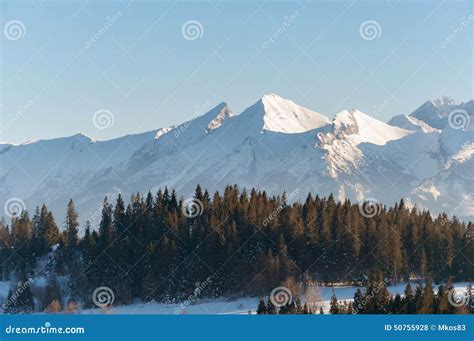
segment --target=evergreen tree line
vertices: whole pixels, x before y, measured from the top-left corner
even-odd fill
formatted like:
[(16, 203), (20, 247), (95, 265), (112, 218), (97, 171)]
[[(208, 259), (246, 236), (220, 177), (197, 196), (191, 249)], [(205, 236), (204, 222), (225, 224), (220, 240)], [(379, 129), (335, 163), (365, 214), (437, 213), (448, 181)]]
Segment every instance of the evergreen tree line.
[[(331, 194), (327, 199), (309, 194), (304, 201), (289, 203), (287, 196), (270, 196), (260, 190), (242, 191), (236, 186), (227, 186), (223, 193), (216, 192), (212, 196), (198, 186), (193, 199), (197, 212), (188, 212), (187, 204), (172, 191), (160, 190), (157, 194), (133, 195), (127, 205), (120, 194), (113, 204), (105, 197), (98, 229), (92, 229), (90, 223), (85, 223), (83, 235), (79, 236), (79, 218), (72, 200), (68, 203), (66, 216), (60, 228), (52, 214), (45, 205), (33, 211), (32, 218), (26, 209), (7, 224), (4, 220), (0, 224), (0, 274), (3, 280), (11, 280), (20, 285), (31, 278), (44, 277), (48, 279), (47, 287), (33, 291), (34, 301), (35, 309), (47, 309), (54, 301), (64, 306), (69, 302), (79, 302), (84, 306), (92, 306), (91, 295), (96, 287), (109, 286), (115, 294), (115, 304), (129, 304), (134, 299), (164, 302), (180, 302), (195, 290), (196, 284), (212, 277), (212, 282), (202, 294), (209, 297), (240, 295), (264, 295), (290, 277), (299, 283), (306, 276), (323, 283), (361, 283), (367, 275), (379, 272), (393, 282), (406, 281), (412, 277), (428, 278), (436, 282), (470, 280), (474, 279), (472, 237), (473, 225), (442, 215), (434, 219), (429, 212), (410, 209), (401, 201), (390, 208), (383, 207), (378, 215), (369, 218), (362, 215), (358, 204), (350, 201), (336, 202)], [(25, 295), (35, 286), (28, 286)]]
[[(364, 289), (358, 288), (352, 301), (339, 301), (335, 295), (334, 290), (330, 302), (329, 313), (332, 314), (474, 314), (474, 292), (470, 284), (464, 294), (464, 298), (456, 300), (451, 293), (453, 289), (452, 284), (440, 285), (436, 293), (435, 292), (431, 281), (427, 281), (424, 285), (419, 283), (414, 290), (410, 282), (406, 285), (403, 296), (399, 294), (393, 295), (390, 294), (380, 273), (375, 278), (368, 281)], [(257, 309), (257, 314), (324, 314), (324, 310), (321, 301), (302, 304), (300, 299), (297, 295), (296, 299), (291, 299), (284, 305), (277, 308), (269, 297), (266, 304), (264, 299), (260, 299)], [(450, 303), (449, 296), (451, 294), (451, 301), (455, 304)], [(456, 296), (460, 295), (456, 292)]]

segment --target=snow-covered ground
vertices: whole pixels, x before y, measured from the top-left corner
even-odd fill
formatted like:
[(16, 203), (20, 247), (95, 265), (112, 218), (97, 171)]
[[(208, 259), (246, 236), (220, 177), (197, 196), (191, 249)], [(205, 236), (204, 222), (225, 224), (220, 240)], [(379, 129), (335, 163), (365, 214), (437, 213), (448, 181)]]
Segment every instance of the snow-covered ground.
[[(153, 302), (147, 303), (136, 303), (128, 305), (113, 306), (107, 309), (88, 309), (80, 311), (83, 314), (242, 314), (255, 313), (259, 299), (258, 297), (244, 297), (229, 299), (224, 298), (210, 299), (205, 298), (196, 300), (196, 304), (190, 305), (157, 303)], [(329, 304), (333, 289), (332, 287), (317, 287), (321, 301), (317, 303), (318, 308), (322, 306), (326, 314), (329, 310)], [(351, 301), (358, 287), (348, 286), (333, 288), (339, 301)], [(0, 304), (6, 301), (11, 282), (4, 281), (0, 281)], [(398, 294), (403, 295), (406, 284), (399, 284), (387, 287), (391, 295)], [(458, 294), (465, 292), (469, 282), (460, 282), (452, 284)], [(417, 283), (412, 283), (414, 289)], [(437, 291), (437, 285), (433, 288)]]
[(0, 302), (3, 302), (6, 298), (8, 295), (8, 294), (11, 284), (9, 281), (0, 281)]
[[(226, 299), (222, 298), (213, 300), (205, 299), (199, 300), (196, 304), (183, 307), (182, 305), (178, 304), (148, 303), (138, 303), (125, 306), (114, 306), (108, 310), (94, 309), (88, 309), (81, 312), (85, 314), (176, 314), (177, 312), (181, 314), (242, 314), (255, 313), (259, 299), (258, 297), (245, 297), (236, 299)], [(339, 301), (352, 300), (357, 287), (335, 287), (334, 290)], [(317, 305), (323, 307), (326, 314), (329, 310), (329, 304), (333, 289), (330, 287), (321, 287), (318, 289), (321, 297), (321, 302)], [(388, 287), (389, 292), (394, 295), (397, 293), (403, 295), (406, 284), (397, 285)], [(464, 292), (469, 284), (466, 281), (452, 284), (458, 294)], [(416, 284), (412, 283), (414, 289)]]

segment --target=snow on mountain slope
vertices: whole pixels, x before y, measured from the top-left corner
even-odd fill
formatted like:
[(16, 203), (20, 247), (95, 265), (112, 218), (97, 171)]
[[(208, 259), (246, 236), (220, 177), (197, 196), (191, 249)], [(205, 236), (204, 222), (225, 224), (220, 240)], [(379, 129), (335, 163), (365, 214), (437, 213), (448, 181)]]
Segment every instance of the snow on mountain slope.
[(410, 116), (415, 118), (424, 122), (430, 126), (438, 129), (442, 129), (447, 123), (447, 118), (451, 110), (454, 110), (455, 105), (454, 101), (446, 97), (441, 97), (433, 101), (431, 100), (426, 102), (412, 113)]
[(387, 124), (398, 127), (403, 129), (408, 130), (419, 132), (430, 133), (436, 131), (436, 129), (431, 127), (424, 122), (414, 117), (409, 116), (402, 114), (403, 115), (394, 116)]
[(263, 129), (275, 132), (290, 133), (299, 133), (319, 128), (330, 123), (326, 117), (318, 113), (302, 107), (289, 100), (283, 98), (275, 94), (262, 96), (261, 102), (263, 106), (264, 114), (263, 118), (264, 122)]
[[(279, 160), (284, 158), (306, 138), (308, 142), (314, 140), (314, 129), (322, 129), (329, 126), (329, 121), (326, 117), (297, 105), (272, 93), (263, 97), (238, 115), (232, 115), (230, 109), (223, 103), (204, 115), (175, 128), (165, 139), (146, 146), (140, 150), (126, 168), (120, 170), (127, 175), (140, 164), (140, 169), (130, 177), (130, 186), (145, 190), (148, 179), (156, 179), (153, 190), (168, 185), (190, 195), (198, 182), (204, 184), (210, 189), (215, 190), (220, 189), (229, 183), (252, 186), (257, 178), (257, 168), (263, 175), (271, 172)], [(201, 127), (205, 127), (205, 131), (201, 133)], [(285, 121), (288, 125), (284, 126)]]
[(169, 132), (174, 128), (172, 127), (168, 127), (166, 128), (162, 128), (157, 131), (155, 135), (155, 139), (157, 140), (158, 139), (162, 136)]
[[(141, 134), (126, 136), (108, 141), (97, 141), (80, 134), (69, 137), (18, 145), (0, 144), (0, 205), (13, 196), (23, 199), (30, 210), (45, 201), (61, 222), (69, 197), (74, 198), (82, 220), (89, 219), (97, 226), (103, 195), (114, 196), (119, 192), (127, 199), (132, 193), (154, 191), (166, 186), (174, 188), (184, 197), (191, 197), (197, 183), (213, 192), (233, 183), (245, 188), (256, 187), (273, 194), (290, 193), (298, 189), (301, 201), (309, 191), (322, 195), (334, 194), (337, 198), (358, 200), (372, 196), (389, 206), (403, 197), (435, 213), (446, 211), (471, 219), (474, 215), (472, 195), (474, 183), (472, 176), (474, 140), (472, 125), (463, 129), (452, 129), (449, 125), (439, 129), (433, 128), (413, 115), (394, 117), (388, 125), (357, 110), (341, 111), (331, 122), (324, 116), (272, 93), (265, 96), (236, 116), (226, 103), (221, 103), (201, 116), (195, 116), (181, 124)], [(422, 115), (426, 121), (436, 120), (440, 110), (448, 110), (455, 105), (446, 99), (426, 103)], [(455, 107), (472, 108), (473, 101)]]
[[(146, 141), (153, 140), (154, 131), (135, 135), (128, 135), (120, 138), (107, 141), (96, 141), (82, 134), (77, 134), (73, 136), (49, 140), (42, 140), (32, 143), (11, 146), (8, 150), (0, 155), (0, 198), (2, 202), (12, 197), (17, 197), (25, 201), (28, 207), (41, 204), (43, 202), (49, 203), (52, 209), (60, 209), (53, 203), (59, 201), (57, 206), (63, 206), (61, 200), (67, 197), (75, 197), (75, 194), (82, 190), (87, 192), (91, 189), (83, 187), (86, 179), (94, 177), (97, 172), (106, 169), (110, 171), (122, 162), (129, 159)], [(82, 197), (77, 197), (78, 201), (84, 200)], [(63, 208), (59, 212), (63, 212)]]
[(455, 155), (438, 174), (424, 181), (419, 185), (412, 189), (408, 196), (409, 202), (422, 207), (428, 208), (434, 213), (445, 212), (451, 216), (455, 215), (461, 219), (467, 219), (471, 220), (474, 215), (474, 171), (473, 144), (471, 144), (459, 154)]
[(220, 127), (225, 119), (233, 116), (233, 114), (229, 107), (225, 106), (213, 120), (211, 120), (207, 127), (207, 131), (208, 133)]
[(339, 137), (343, 135), (350, 139), (356, 145), (363, 142), (367, 142), (379, 145), (383, 145), (389, 141), (399, 139), (412, 133), (412, 132), (402, 129), (398, 127), (394, 127), (371, 117), (366, 114), (354, 109), (350, 111), (345, 110), (337, 114), (333, 122), (333, 132), (335, 136)]
[(440, 150), (438, 155), (440, 166), (439, 172), (430, 177), (428, 177), (417, 186), (411, 190), (408, 196), (410, 201), (429, 208), (434, 212), (446, 211), (448, 214), (457, 216), (464, 219), (472, 219), (474, 213), (474, 126), (472, 121), (471, 125), (462, 130), (460, 129), (452, 129), (449, 125), (444, 128), (439, 137), (439, 146)]
[(359, 167), (359, 163), (363, 162), (364, 154), (358, 146), (363, 143), (369, 143), (375, 145), (384, 145), (390, 141), (400, 139), (413, 133), (413, 132), (396, 127), (391, 126), (375, 119), (357, 110), (348, 111), (344, 110), (336, 115), (332, 123), (331, 131), (325, 134), (317, 134), (318, 139), (317, 146), (327, 151), (326, 159), (329, 172), (332, 177), (337, 177), (339, 173), (355, 174)]

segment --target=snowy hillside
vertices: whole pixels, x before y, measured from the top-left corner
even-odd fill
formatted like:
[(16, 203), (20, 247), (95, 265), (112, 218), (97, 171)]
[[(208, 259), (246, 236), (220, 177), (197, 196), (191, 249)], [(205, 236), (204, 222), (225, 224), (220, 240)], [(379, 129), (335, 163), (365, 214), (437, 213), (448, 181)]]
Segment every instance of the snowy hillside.
[(263, 120), (264, 122), (263, 129), (270, 131), (285, 133), (299, 133), (318, 128), (323, 126), (329, 124), (329, 120), (325, 116), (297, 105), (292, 101), (282, 98), (274, 93), (263, 97), (261, 103), (264, 113)]
[[(104, 195), (114, 196), (120, 193), (126, 197), (138, 191), (144, 193), (168, 186), (175, 189), (185, 198), (191, 196), (197, 183), (213, 191), (235, 183), (242, 187), (257, 187), (272, 193), (292, 192), (298, 189), (302, 200), (309, 191), (322, 195), (333, 194), (340, 199), (352, 199), (375, 198), (388, 206), (403, 198), (436, 214), (443, 211), (467, 220), (474, 218), (474, 180), (472, 175), (474, 144), (473, 115), (474, 101), (457, 105), (447, 97), (427, 102), (410, 115), (397, 115), (387, 124), (357, 110), (342, 110), (331, 122), (326, 116), (298, 105), (275, 94), (270, 94), (263, 97), (239, 114), (234, 113), (226, 103), (221, 103), (207, 113), (176, 126), (162, 128), (136, 135), (129, 135), (109, 141), (97, 141), (82, 134), (50, 140), (43, 140), (20, 145), (0, 144), (0, 202), (2, 206), (9, 198), (21, 198), (31, 212), (36, 205), (46, 203), (59, 219), (64, 216), (67, 200), (72, 197), (75, 201), (82, 220), (91, 219), (94, 226), (99, 222), (95, 220)], [(466, 110), (469, 125), (455, 128), (448, 125), (452, 110)]]
[(388, 123), (388, 124), (402, 128), (408, 130), (427, 133), (435, 131), (436, 129), (431, 127), (427, 124), (420, 120), (414, 117), (401, 114), (403, 115), (394, 116)]

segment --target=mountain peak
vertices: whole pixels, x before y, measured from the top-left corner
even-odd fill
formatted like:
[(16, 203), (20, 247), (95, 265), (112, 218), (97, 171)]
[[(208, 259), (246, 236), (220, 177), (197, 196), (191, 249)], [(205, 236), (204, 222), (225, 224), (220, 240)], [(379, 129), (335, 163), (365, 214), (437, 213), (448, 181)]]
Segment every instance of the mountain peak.
[(356, 109), (344, 110), (336, 115), (332, 123), (332, 130), (331, 135), (338, 139), (350, 136), (352, 141), (356, 144), (367, 142), (379, 145), (383, 145), (389, 141), (399, 139), (413, 132), (411, 132), (401, 128), (389, 125), (370, 116)]
[(73, 135), (73, 138), (76, 139), (86, 141), (91, 141), (95, 140), (95, 139), (81, 132), (79, 133), (77, 133)]
[(452, 99), (446, 96), (442, 96), (435, 99), (430, 102), (436, 107), (439, 108), (443, 108), (451, 106), (456, 105), (455, 101)]
[(448, 97), (443, 96), (433, 100), (429, 100), (422, 105), (413, 112), (410, 116), (422, 121), (432, 127), (438, 129), (442, 129), (447, 123), (447, 118), (452, 110), (458, 107), (455, 102), (455, 101)]
[(210, 132), (220, 127), (225, 119), (234, 116), (232, 111), (227, 104), (223, 102), (217, 107), (221, 109), (220, 110), (218, 114), (209, 122), (206, 132)]
[(330, 123), (330, 122), (325, 116), (321, 114), (298, 105), (292, 101), (284, 98), (274, 93), (271, 93), (263, 96), (260, 100), (251, 107), (246, 110), (252, 112), (263, 119), (263, 123), (262, 130), (284, 133), (300, 133), (319, 128)]
[(262, 100), (288, 100), (275, 93), (269, 93), (262, 96)]

